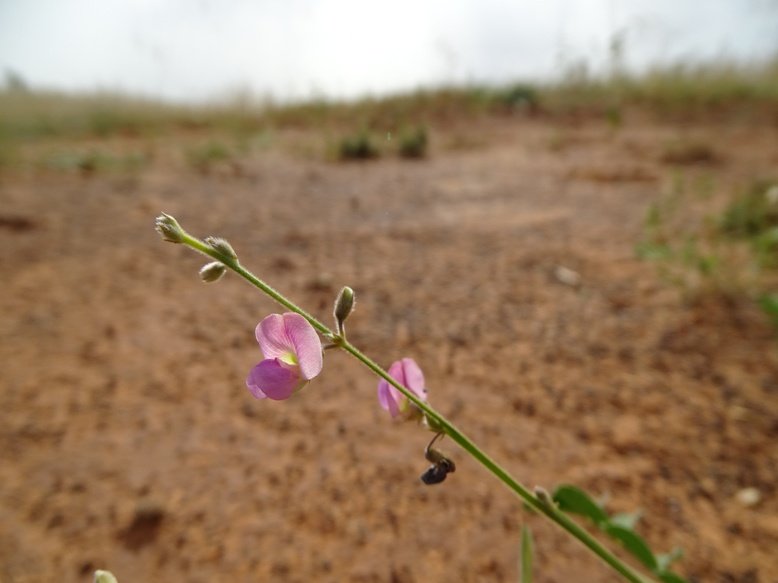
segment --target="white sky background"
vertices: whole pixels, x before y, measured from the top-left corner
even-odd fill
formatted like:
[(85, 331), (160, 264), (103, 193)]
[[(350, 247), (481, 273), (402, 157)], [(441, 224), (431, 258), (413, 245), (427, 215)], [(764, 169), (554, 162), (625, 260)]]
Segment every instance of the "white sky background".
[(426, 0), (17, 0), (0, 0), (0, 73), (12, 69), (33, 87), (79, 90), (106, 89), (190, 102), (217, 99), (241, 91), (283, 99), (317, 96), (350, 97), (453, 83), (549, 79), (561, 74), (566, 66), (584, 59), (595, 72), (606, 67), (610, 40), (619, 32), (625, 35), (625, 64), (635, 71), (655, 63), (727, 58), (747, 61), (772, 56), (778, 51), (778, 2), (772, 0)]

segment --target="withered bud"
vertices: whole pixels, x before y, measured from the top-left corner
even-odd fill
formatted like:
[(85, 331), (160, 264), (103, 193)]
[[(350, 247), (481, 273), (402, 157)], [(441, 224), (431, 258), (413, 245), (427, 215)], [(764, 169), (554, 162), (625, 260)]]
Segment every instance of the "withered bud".
[(174, 217), (171, 216), (165, 213), (163, 213), (155, 219), (155, 228), (165, 241), (176, 243), (182, 243), (184, 239), (184, 231)]
[(200, 277), (203, 282), (210, 283), (217, 281), (223, 276), (227, 269), (225, 265), (220, 262), (211, 262), (202, 267), (199, 272)]
[(204, 239), (205, 243), (224, 256), (233, 259), (237, 259), (237, 255), (236, 253), (228, 241), (222, 238), (209, 236)]
[(97, 570), (94, 574), (94, 583), (117, 583), (117, 579), (111, 572), (103, 570)]
[(336, 299), (334, 307), (334, 317), (339, 335), (343, 333), (343, 325), (348, 316), (351, 314), (355, 306), (355, 295), (353, 289), (347, 286), (344, 286), (339, 293)]

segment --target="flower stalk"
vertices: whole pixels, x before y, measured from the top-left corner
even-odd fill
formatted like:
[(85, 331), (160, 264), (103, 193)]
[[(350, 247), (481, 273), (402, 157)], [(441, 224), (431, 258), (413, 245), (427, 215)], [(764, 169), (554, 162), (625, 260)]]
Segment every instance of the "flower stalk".
[[(412, 391), (395, 380), (389, 373), (347, 340), (343, 334), (332, 330), (242, 266), (230, 245), (223, 239), (208, 238), (204, 241), (191, 236), (178, 225), (174, 218), (163, 214), (157, 221), (157, 229), (166, 241), (183, 244), (225, 265), (285, 308), (303, 317), (329, 342), (355, 358), (376, 375), (390, 384), (401, 393), (422, 412), (433, 427), (444, 433), (499, 480), (528, 506), (549, 519), (575, 538), (623, 578), (632, 583), (649, 583), (653, 580), (643, 575), (615, 555), (588, 532), (556, 507), (546, 496), (537, 496), (512, 476), (451, 422)], [(218, 240), (218, 245), (208, 244)]]

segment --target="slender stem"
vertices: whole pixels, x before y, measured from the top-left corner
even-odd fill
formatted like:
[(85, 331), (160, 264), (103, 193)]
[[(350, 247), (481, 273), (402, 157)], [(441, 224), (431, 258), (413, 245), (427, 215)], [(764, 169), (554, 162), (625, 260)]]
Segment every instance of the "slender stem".
[(290, 311), (300, 314), (318, 331), (356, 359), (378, 376), (388, 382), (398, 390), (423, 412), (433, 425), (439, 428), (520, 498), (530, 507), (548, 518), (581, 542), (586, 547), (630, 583), (644, 583), (652, 581), (639, 573), (616, 556), (584, 529), (553, 505), (541, 501), (529, 490), (514, 478), (452, 423), (428, 404), (417, 397), (414, 393), (398, 382), (381, 367), (344, 338), (337, 334), (314, 317), (248, 271), (235, 258), (226, 256), (198, 239), (184, 233), (182, 243), (200, 252), (221, 262)]

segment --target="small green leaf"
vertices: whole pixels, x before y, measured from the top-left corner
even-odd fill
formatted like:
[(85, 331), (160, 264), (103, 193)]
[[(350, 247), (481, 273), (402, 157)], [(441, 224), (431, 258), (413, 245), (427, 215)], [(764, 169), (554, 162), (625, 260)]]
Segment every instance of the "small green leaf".
[(607, 523), (608, 519), (607, 515), (600, 506), (595, 503), (590, 496), (580, 489), (571, 485), (560, 485), (554, 492), (553, 497), (559, 506), (560, 510), (570, 513), (580, 514), (589, 518), (597, 525)]
[(533, 548), (533, 540), (531, 531), (527, 525), (524, 525), (522, 529), (521, 548), (520, 583), (532, 583)]
[(609, 520), (610, 524), (622, 527), (628, 530), (633, 530), (642, 515), (641, 511), (637, 511), (633, 513), (619, 513), (611, 516)]
[(644, 539), (632, 531), (617, 525), (610, 524), (604, 529), (609, 535), (622, 543), (626, 549), (642, 563), (653, 571), (657, 571), (657, 562), (653, 554)]
[(658, 571), (661, 573), (666, 571), (672, 563), (682, 558), (683, 554), (683, 550), (679, 547), (674, 547), (670, 552), (662, 554), (656, 555), (656, 559), (658, 567)]
[(659, 574), (660, 580), (664, 583), (688, 583), (688, 581), (682, 577), (670, 571)]

